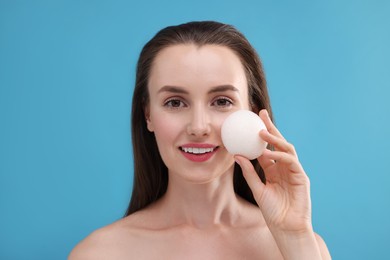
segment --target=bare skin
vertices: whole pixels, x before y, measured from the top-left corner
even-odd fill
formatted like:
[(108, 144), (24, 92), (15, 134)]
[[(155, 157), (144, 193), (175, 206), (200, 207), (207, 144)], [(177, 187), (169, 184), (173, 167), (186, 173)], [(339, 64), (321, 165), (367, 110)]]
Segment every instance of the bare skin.
[[(199, 227), (193, 224), (184, 223), (173, 225), (166, 215), (162, 203), (159, 202), (147, 208), (94, 232), (75, 248), (69, 258), (70, 260), (85, 259), (199, 259), (284, 259), (258, 208), (237, 198), (239, 204), (242, 209), (242, 215), (234, 224), (222, 223), (216, 223), (209, 226)], [(317, 242), (323, 248), (324, 254), (323, 259), (330, 259), (325, 245), (321, 238), (317, 235)]]
[[(265, 172), (268, 181), (265, 186), (257, 176), (249, 161), (243, 157), (230, 155), (223, 146), (220, 136), (220, 130), (223, 120), (232, 113), (240, 109), (249, 109), (246, 76), (239, 59), (230, 49), (221, 46), (209, 45), (200, 47), (193, 45), (178, 45), (162, 50), (156, 57), (149, 80), (149, 91), (150, 99), (145, 116), (149, 130), (155, 134), (160, 153), (168, 169), (169, 179), (167, 193), (154, 204), (112, 224), (94, 232), (74, 248), (70, 256), (70, 260), (87, 259), (301, 259), (331, 259), (324, 241), (312, 230), (311, 217), (310, 186), (308, 178), (301, 165), (294, 149), (283, 137), (270, 120), (266, 111), (261, 111), (259, 115), (266, 124), (267, 130), (259, 133), (261, 137), (275, 147), (275, 151), (268, 150), (258, 159)], [(249, 203), (236, 195), (233, 186), (233, 168), (235, 161), (240, 165), (257, 202), (258, 206)], [(211, 158), (203, 162), (194, 162), (183, 156), (182, 145), (207, 143), (218, 147)]]
[(75, 256), (71, 255), (69, 259), (283, 259), (271, 234), (263, 221), (259, 209), (239, 200), (243, 215), (233, 223), (217, 223), (200, 227), (193, 224), (184, 223), (173, 225), (166, 215), (162, 203), (158, 203), (148, 208), (95, 232), (78, 246), (75, 250)]

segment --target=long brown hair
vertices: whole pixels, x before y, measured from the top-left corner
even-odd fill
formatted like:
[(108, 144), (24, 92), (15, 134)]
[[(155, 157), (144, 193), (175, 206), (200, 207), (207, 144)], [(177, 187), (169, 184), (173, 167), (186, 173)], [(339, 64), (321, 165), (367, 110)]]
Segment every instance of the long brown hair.
[[(134, 160), (134, 176), (132, 197), (125, 215), (125, 217), (145, 207), (159, 199), (166, 192), (168, 183), (168, 171), (160, 156), (154, 134), (148, 131), (145, 118), (145, 107), (149, 101), (148, 82), (152, 64), (157, 54), (163, 49), (172, 45), (185, 44), (194, 44), (199, 46), (208, 45), (218, 45), (230, 48), (240, 59), (244, 67), (248, 83), (249, 101), (253, 112), (257, 113), (263, 108), (267, 109), (272, 119), (272, 112), (262, 64), (258, 55), (245, 36), (232, 26), (212, 21), (203, 21), (201, 22), (191, 22), (175, 26), (169, 26), (160, 31), (146, 44), (142, 50), (137, 64), (135, 88), (133, 92), (131, 125)], [(239, 196), (256, 205), (251, 191), (242, 175), (241, 168), (236, 164), (234, 168), (234, 189)], [(252, 160), (253, 164), (263, 182), (265, 182), (265, 176), (257, 160)]]

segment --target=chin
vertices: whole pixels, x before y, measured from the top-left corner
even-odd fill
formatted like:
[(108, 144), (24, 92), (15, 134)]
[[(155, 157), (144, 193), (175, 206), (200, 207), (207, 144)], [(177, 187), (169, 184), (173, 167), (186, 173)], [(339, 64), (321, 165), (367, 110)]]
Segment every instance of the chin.
[(234, 164), (232, 164), (232, 166), (228, 168), (222, 169), (217, 169), (213, 170), (209, 168), (205, 169), (206, 168), (190, 169), (186, 168), (185, 170), (180, 171), (180, 174), (176, 173), (170, 171), (169, 178), (172, 178), (181, 179), (189, 183), (196, 184), (206, 184), (211, 183), (218, 180), (225, 179), (223, 178), (230, 176), (228, 175), (233, 175)]

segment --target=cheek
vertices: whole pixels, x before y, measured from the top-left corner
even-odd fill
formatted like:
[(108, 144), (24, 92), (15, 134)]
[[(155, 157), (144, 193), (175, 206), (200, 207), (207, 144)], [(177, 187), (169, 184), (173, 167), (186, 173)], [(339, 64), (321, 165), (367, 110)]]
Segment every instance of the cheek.
[(226, 118), (232, 113), (236, 111), (237, 110), (232, 110), (232, 111), (225, 113), (216, 113), (212, 118), (210, 121), (213, 129), (219, 138), (220, 141), (221, 139), (221, 131), (222, 125)]
[(216, 131), (218, 134), (219, 136), (220, 134), (221, 128), (224, 121), (228, 116), (229, 115), (231, 114), (229, 113), (223, 113), (225, 114), (221, 114), (215, 117), (213, 117), (212, 123), (213, 127)]
[(176, 139), (179, 134), (181, 130), (181, 128), (180, 130), (181, 125), (179, 121), (173, 117), (165, 116), (160, 114), (153, 117), (153, 125), (157, 143), (160, 144), (167, 143), (171, 143)]

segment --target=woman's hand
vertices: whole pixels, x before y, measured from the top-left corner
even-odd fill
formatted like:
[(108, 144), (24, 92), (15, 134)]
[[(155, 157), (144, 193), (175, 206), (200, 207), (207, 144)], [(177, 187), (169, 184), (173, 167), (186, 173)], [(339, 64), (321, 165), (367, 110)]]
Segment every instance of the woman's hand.
[(312, 260), (317, 259), (331, 259), (329, 252), (322, 238), (315, 234), (312, 227), (311, 214), (310, 184), (309, 179), (299, 161), (294, 146), (287, 142), (272, 122), (266, 110), (261, 110), (259, 115), (264, 122), (267, 129), (260, 132), (261, 138), (273, 146), (276, 149), (273, 151), (266, 149), (258, 160), (265, 174), (267, 184), (263, 184), (250, 161), (242, 156), (235, 156), (237, 163), (241, 166), (243, 174), (250, 188), (268, 226), (282, 254), (285, 259), (297, 259), (301, 260), (308, 259)]
[(297, 233), (312, 231), (311, 214), (310, 187), (310, 182), (298, 159), (294, 146), (287, 142), (272, 122), (266, 110), (261, 110), (259, 116), (264, 122), (267, 129), (260, 132), (260, 137), (274, 147), (274, 151), (266, 149), (258, 160), (265, 174), (266, 180), (266, 184), (262, 183), (249, 160), (241, 156), (235, 156), (236, 161), (240, 164), (244, 176), (249, 186), (270, 230), (275, 230), (290, 233)]

